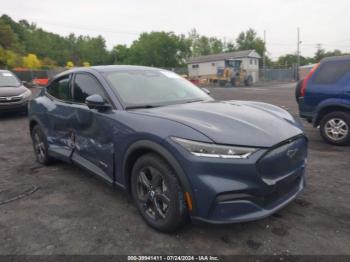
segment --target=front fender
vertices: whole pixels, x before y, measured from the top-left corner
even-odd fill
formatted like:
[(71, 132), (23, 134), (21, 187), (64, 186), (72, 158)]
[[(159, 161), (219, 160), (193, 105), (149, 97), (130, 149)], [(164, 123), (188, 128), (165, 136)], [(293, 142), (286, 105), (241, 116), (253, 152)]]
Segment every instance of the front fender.
[(39, 117), (35, 116), (31, 116), (29, 119), (29, 125), (30, 135), (32, 131), (32, 129), (36, 124), (40, 126), (45, 133), (47, 132), (47, 130), (43, 124)]
[[(135, 142), (129, 146), (124, 156), (123, 160), (123, 164), (122, 173), (124, 176), (125, 182), (129, 180), (128, 164), (131, 159), (132, 155), (136, 152), (140, 150), (148, 150), (154, 152), (158, 154), (167, 161), (169, 165), (173, 168), (181, 185), (184, 192), (188, 192), (193, 197), (193, 193), (188, 179), (183, 169), (175, 157), (168, 150), (163, 142), (160, 143), (149, 140), (140, 140)], [(195, 208), (195, 201), (192, 202), (193, 206), (192, 213), (194, 212)], [(128, 183), (125, 183), (126, 186), (129, 192), (130, 189)]]

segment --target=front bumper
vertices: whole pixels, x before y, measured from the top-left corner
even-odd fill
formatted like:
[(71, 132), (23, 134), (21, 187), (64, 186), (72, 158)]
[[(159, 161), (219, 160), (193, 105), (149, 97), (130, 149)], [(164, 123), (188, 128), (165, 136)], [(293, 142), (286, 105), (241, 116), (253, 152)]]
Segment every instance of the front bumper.
[[(234, 223), (260, 219), (268, 216), (290, 203), (304, 189), (305, 183), (305, 169), (307, 153), (307, 140), (303, 137), (297, 137), (276, 146), (271, 149), (262, 149), (257, 152), (248, 159), (211, 159), (195, 156), (189, 153), (180, 146), (173, 144), (180, 152), (180, 163), (185, 170), (192, 189), (192, 199), (194, 208), (191, 214), (192, 220), (217, 224)], [(286, 155), (288, 151), (294, 152), (297, 148), (297, 153), (291, 158)]]
[(4, 103), (0, 103), (0, 112), (18, 111), (23, 111), (27, 110), (28, 102), (28, 100), (23, 100), (18, 102)]
[(292, 185), (289, 192), (280, 194), (278, 189), (270, 194), (263, 197), (257, 197), (252, 195), (235, 200), (231, 200), (216, 203), (210, 216), (207, 218), (193, 216), (192, 219), (195, 221), (204, 222), (214, 224), (218, 224), (235, 223), (251, 221), (261, 219), (269, 216), (276, 212), (287, 205), (296, 198), (299, 193), (305, 188), (305, 179), (303, 175), (297, 179), (298, 182)]

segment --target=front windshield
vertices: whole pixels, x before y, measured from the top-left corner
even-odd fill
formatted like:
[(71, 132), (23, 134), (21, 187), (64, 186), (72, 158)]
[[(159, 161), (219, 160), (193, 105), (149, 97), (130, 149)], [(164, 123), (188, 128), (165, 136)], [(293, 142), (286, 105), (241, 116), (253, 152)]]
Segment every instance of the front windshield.
[(212, 99), (207, 94), (187, 80), (172, 72), (163, 70), (131, 69), (133, 70), (121, 70), (110, 72), (106, 72), (105, 75), (108, 80), (118, 93), (127, 107), (138, 106), (157, 106), (206, 100)]
[(15, 87), (20, 86), (20, 82), (18, 80), (12, 73), (8, 72), (0, 72), (0, 87)]

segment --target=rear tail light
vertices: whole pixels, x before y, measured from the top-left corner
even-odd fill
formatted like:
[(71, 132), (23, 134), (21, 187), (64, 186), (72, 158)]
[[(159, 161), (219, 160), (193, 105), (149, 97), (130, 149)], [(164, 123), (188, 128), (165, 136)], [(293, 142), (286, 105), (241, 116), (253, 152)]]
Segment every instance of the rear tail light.
[(314, 73), (318, 67), (319, 66), (319, 62), (318, 65), (317, 63), (303, 80), (302, 80), (300, 92), (300, 96), (303, 97), (305, 96), (306, 89), (307, 87), (308, 81)]

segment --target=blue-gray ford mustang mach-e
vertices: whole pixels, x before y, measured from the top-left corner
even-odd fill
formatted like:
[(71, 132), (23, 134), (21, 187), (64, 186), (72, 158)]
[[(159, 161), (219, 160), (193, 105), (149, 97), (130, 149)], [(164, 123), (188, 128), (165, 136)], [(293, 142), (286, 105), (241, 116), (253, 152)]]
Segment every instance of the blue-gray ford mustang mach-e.
[(304, 175), (307, 153), (307, 142), (300, 124), (285, 110), (269, 104), (245, 101), (215, 101), (207, 93), (174, 73), (160, 69), (134, 66), (99, 66), (69, 70), (58, 75), (29, 104), (30, 130), (37, 161), (47, 165), (55, 159), (76, 163), (112, 184), (128, 191), (133, 199), (140, 213), (149, 225), (163, 232), (175, 231), (189, 219), (213, 223), (229, 223), (253, 220), (268, 216), (293, 200), (304, 187)]

